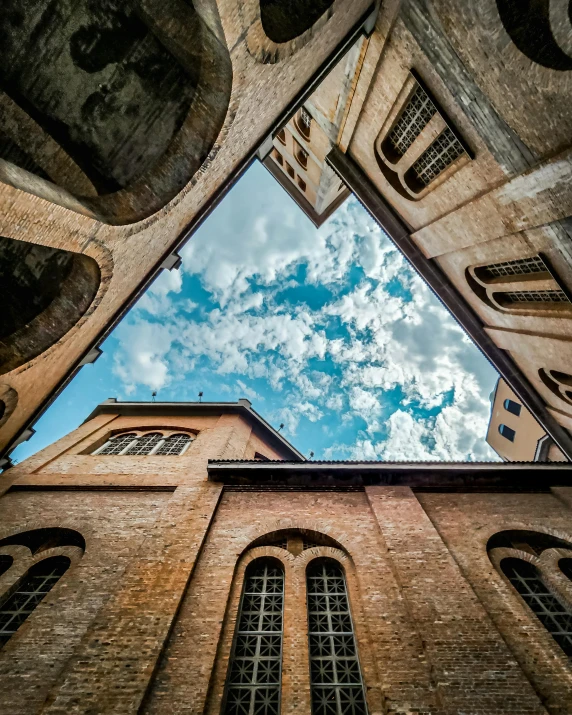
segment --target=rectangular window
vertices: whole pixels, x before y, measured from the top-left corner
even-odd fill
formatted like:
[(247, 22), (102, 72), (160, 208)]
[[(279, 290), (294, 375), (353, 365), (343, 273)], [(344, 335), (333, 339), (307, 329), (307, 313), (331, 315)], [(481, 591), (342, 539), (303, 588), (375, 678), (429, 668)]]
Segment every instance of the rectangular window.
[(427, 94), (421, 86), (418, 84), (414, 92), (397, 122), (387, 137), (386, 142), (392, 147), (392, 152), (398, 157), (402, 157), (407, 151), (437, 111), (435, 106)]
[(412, 166), (406, 175), (406, 180), (408, 175), (413, 184), (417, 184), (417, 191), (427, 186), (434, 180), (465, 152), (464, 147), (448, 126), (434, 141)]

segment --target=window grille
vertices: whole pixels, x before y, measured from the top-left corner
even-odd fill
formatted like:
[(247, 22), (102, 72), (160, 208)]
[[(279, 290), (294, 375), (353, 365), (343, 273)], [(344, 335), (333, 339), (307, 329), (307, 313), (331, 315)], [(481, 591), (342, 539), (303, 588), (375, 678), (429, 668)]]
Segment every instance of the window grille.
[(418, 183), (423, 187), (427, 186), (434, 180), (457, 159), (465, 152), (464, 148), (451, 129), (448, 126), (433, 142), (412, 166), (410, 170)]
[(306, 539), (304, 537), (303, 542), (303, 550), (305, 550), (319, 546), (320, 545), (316, 542), (312, 540)]
[(122, 453), (132, 441), (136, 439), (136, 435), (132, 433), (128, 434), (122, 434), (115, 437), (105, 446), (101, 450), (97, 452), (100, 455), (116, 455)]
[(522, 406), (518, 403), (510, 399), (506, 399), (503, 404), (505, 410), (516, 416), (520, 416)]
[(223, 710), (224, 715), (280, 715), (280, 695), (283, 627), (284, 576), (282, 566), (270, 559), (258, 559), (250, 564), (246, 571), (243, 591), (227, 681), (225, 702)]
[(148, 433), (138, 438), (136, 442), (127, 450), (126, 455), (147, 455), (157, 446), (158, 442), (162, 439), (162, 435), (159, 433)]
[(499, 303), (502, 299), (502, 305), (522, 303), (568, 303), (569, 301), (565, 293), (560, 290), (544, 290), (540, 291), (521, 291), (503, 292), (499, 297)]
[(312, 121), (312, 118), (308, 111), (303, 106), (300, 111), (300, 122), (301, 126), (305, 128), (307, 133), (309, 135)]
[(529, 258), (519, 259), (483, 266), (478, 269), (483, 278), (491, 278), (520, 275), (525, 275), (548, 272), (547, 267), (542, 259), (538, 256), (534, 256)]
[(364, 690), (351, 617), (344, 574), (338, 563), (330, 559), (321, 559), (310, 563), (307, 572), (310, 667), (313, 715), (367, 715)]
[(516, 434), (516, 431), (504, 424), (500, 424), (498, 428), (499, 433), (509, 441), (514, 442)]
[(180, 455), (187, 446), (193, 439), (187, 434), (173, 434), (166, 438), (164, 442), (155, 453), (157, 455)]
[(59, 556), (45, 559), (35, 564), (26, 574), (17, 589), (0, 607), (0, 648), (4, 645), (31, 614), (44, 597), (53, 587), (70, 566), (70, 559)]
[(519, 559), (512, 558), (501, 561), (501, 569), (524, 600), (569, 658), (572, 657), (572, 612), (545, 585), (536, 567), (528, 562)]
[(402, 157), (413, 143), (437, 111), (435, 106), (427, 94), (419, 84), (407, 104), (403, 112), (395, 125), (388, 135), (387, 141), (398, 156)]

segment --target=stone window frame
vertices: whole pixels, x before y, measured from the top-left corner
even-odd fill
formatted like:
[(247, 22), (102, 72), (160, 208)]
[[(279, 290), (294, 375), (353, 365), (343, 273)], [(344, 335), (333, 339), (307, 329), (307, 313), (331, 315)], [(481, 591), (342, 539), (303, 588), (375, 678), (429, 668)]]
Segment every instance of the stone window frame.
[[(358, 575), (352, 559), (341, 544), (327, 546), (309, 542), (317, 537), (330, 545), (338, 543), (325, 530), (316, 531), (314, 525), (309, 529), (291, 526), (275, 531), (261, 531), (260, 535), (248, 544), (239, 556), (230, 582), (226, 608), (211, 680), (211, 686), (205, 709), (205, 715), (220, 715), (238, 610), (246, 568), (251, 561), (266, 556), (276, 558), (282, 562), (285, 572), (285, 621), (283, 651), (283, 669), (289, 666), (287, 650), (295, 647), (299, 668), (304, 671), (304, 677), (296, 687), (296, 702), (301, 711), (311, 713), (310, 670), (306, 609), (307, 600), (305, 575), (307, 566), (313, 560), (326, 557), (337, 561), (345, 572), (350, 610), (352, 615), (367, 703), (368, 712), (381, 712), (383, 699), (375, 662), (369, 641), (368, 626), (363, 612)], [(288, 539), (278, 537), (284, 534), (294, 535), (300, 542), (296, 555), (288, 549)], [(286, 685), (283, 678), (282, 703)]]
[[(569, 658), (534, 612), (528, 605), (506, 575), (501, 566), (502, 561), (506, 559), (518, 559), (529, 563), (537, 569), (539, 576), (547, 590), (552, 593), (572, 614), (572, 582), (565, 574), (559, 566), (559, 561), (572, 559), (572, 539), (569, 548), (558, 546), (542, 549), (539, 555), (529, 550), (524, 550), (525, 545), (517, 544), (513, 547), (505, 546), (496, 546), (487, 549), (489, 559), (494, 567), (497, 574), (505, 585), (513, 606), (512, 611), (524, 615), (525, 620), (533, 627), (533, 632), (539, 636), (543, 645), (562, 661), (567, 666), (571, 665)], [(530, 529), (542, 536), (552, 537), (552, 534)], [(497, 536), (498, 532), (489, 538), (489, 542)], [(560, 541), (568, 541), (555, 536)], [(514, 532), (518, 532), (522, 529), (516, 528)]]
[[(55, 557), (63, 557), (69, 560), (69, 566), (58, 580), (35, 607), (25, 620), (21, 623), (14, 634), (0, 647), (2, 650), (18, 642), (34, 624), (34, 616), (38, 609), (44, 609), (49, 606), (50, 599), (73, 568), (78, 565), (84, 554), (84, 547), (75, 545), (62, 545), (44, 549), (40, 547), (34, 550), (29, 546), (17, 543), (0, 545), (0, 556), (6, 556), (12, 559), (11, 565), (0, 576), (0, 609), (18, 589), (25, 579), (31, 568), (45, 560)], [(23, 542), (27, 534), (36, 530), (32, 529), (19, 532), (8, 538), (12, 541), (17, 541), (20, 536)], [(55, 535), (58, 530), (57, 527), (46, 531), (53, 531)]]
[(553, 267), (549, 258), (543, 251), (491, 263), (482, 263), (468, 266), (465, 271), (465, 278), (473, 293), (486, 305), (496, 311), (512, 315), (547, 317), (572, 318), (572, 294)]
[[(91, 447), (84, 453), (94, 456), (108, 457), (127, 456), (183, 456), (188, 450), (197, 437), (198, 432), (190, 430), (171, 428), (167, 429), (157, 428), (149, 428), (145, 429), (125, 429), (108, 435), (104, 442), (95, 448)], [(168, 439), (180, 435), (184, 435), (189, 437), (189, 439), (178, 454), (171, 453), (167, 454), (157, 454), (164, 446)], [(138, 454), (130, 453), (140, 439), (154, 434), (159, 434), (160, 438), (152, 447), (149, 452)], [(129, 435), (133, 435), (132, 440), (125, 444), (121, 451), (117, 453), (105, 453), (105, 450), (111, 446), (115, 440)]]
[[(475, 158), (474, 152), (435, 98), (434, 94), (415, 69), (411, 68), (402, 88), (399, 93), (374, 142), (374, 152), (379, 169), (392, 188), (402, 197), (412, 201), (419, 201), (446, 181), (455, 173)], [(403, 153), (397, 151), (390, 137), (410, 110), (411, 102), (415, 102), (421, 97), (424, 108), (429, 107), (430, 112), (420, 112), (422, 118), (412, 135), (407, 138)], [(431, 166), (440, 161), (439, 157), (445, 153), (450, 143), (455, 149), (444, 168), (435, 173)], [(422, 164), (422, 170), (435, 174), (428, 182), (419, 181), (417, 166)]]

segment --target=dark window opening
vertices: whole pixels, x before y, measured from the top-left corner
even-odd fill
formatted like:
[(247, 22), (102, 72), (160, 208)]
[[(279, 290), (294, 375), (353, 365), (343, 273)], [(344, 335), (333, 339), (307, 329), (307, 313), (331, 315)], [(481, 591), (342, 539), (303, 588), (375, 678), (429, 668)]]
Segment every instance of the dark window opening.
[(297, 177), (297, 182), (299, 187), (302, 192), (306, 192), (307, 187), (306, 183), (301, 177)]
[(344, 573), (338, 562), (332, 559), (317, 559), (309, 564), (307, 571), (307, 587), (311, 686), (313, 715), (367, 715), (364, 689), (350, 609)]
[(276, 136), (279, 142), (285, 146), (286, 144), (286, 137), (285, 130), (281, 128), (276, 135)]
[(55, 585), (70, 566), (71, 562), (67, 557), (57, 556), (42, 560), (34, 565), (26, 574), (16, 589), (0, 607), (0, 648), (4, 645), (33, 612), (38, 605)]
[(227, 678), (224, 704), (222, 711), (224, 715), (280, 715), (280, 699), (282, 655), (284, 594), (284, 571), (281, 563), (274, 559), (257, 559), (247, 566)]
[(502, 559), (501, 568), (503, 572), (523, 599), (568, 657), (572, 657), (572, 612), (544, 583), (537, 568), (533, 565), (523, 560), (515, 558)]
[(27, 547), (34, 555), (43, 551), (54, 548), (66, 546), (76, 546), (84, 550), (86, 546), (83, 536), (78, 532), (72, 529), (55, 527), (53, 528), (40, 528), (18, 533), (0, 540), (0, 547), (8, 545), (21, 545)]
[(1, 554), (0, 557), (0, 576), (7, 572), (13, 563), (13, 556)]
[(437, 109), (423, 88), (418, 83), (415, 90), (406, 104), (397, 121), (383, 142), (382, 147), (384, 155), (395, 164), (405, 154), (433, 117), (437, 113)]
[(260, 0), (260, 11), (262, 27), (268, 38), (277, 44), (291, 41), (312, 27), (316, 22), (333, 4), (335, 0)]
[(566, 541), (550, 534), (539, 532), (523, 530), (506, 530), (493, 535), (489, 540), (487, 547), (489, 551), (495, 548), (510, 548), (519, 549), (534, 555), (539, 556), (544, 550), (556, 548), (572, 549), (572, 545)]
[(503, 404), (505, 410), (516, 416), (520, 416), (522, 406), (518, 403), (510, 399), (506, 399)]
[(301, 135), (307, 140), (309, 140), (311, 135), (312, 118), (308, 111), (302, 106), (295, 120), (296, 126)]
[(514, 442), (516, 434), (515, 430), (501, 423), (498, 428), (499, 433), (509, 441)]

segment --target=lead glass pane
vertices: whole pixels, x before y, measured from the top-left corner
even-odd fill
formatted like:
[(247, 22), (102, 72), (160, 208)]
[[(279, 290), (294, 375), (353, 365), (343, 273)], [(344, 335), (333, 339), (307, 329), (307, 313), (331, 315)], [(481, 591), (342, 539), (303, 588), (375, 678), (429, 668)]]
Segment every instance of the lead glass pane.
[(179, 455), (183, 450), (193, 439), (187, 434), (174, 434), (169, 436), (154, 454), (161, 455)]
[(343, 570), (335, 560), (325, 559), (312, 562), (307, 571), (310, 667), (313, 715), (367, 715), (365, 696)]
[(425, 187), (438, 177), (442, 172), (464, 153), (464, 149), (461, 143), (450, 128), (446, 127), (442, 133), (437, 137), (427, 149), (412, 166), (411, 170), (419, 183)]
[(278, 715), (280, 710), (280, 695), (283, 625), (284, 573), (278, 562), (266, 559), (259, 559), (250, 564), (246, 572), (226, 686), (225, 703), (223, 709), (224, 715)]
[(127, 434), (121, 434), (112, 439), (98, 454), (103, 455), (116, 455), (122, 452), (136, 437), (136, 435), (132, 433)]
[(435, 114), (437, 110), (427, 94), (420, 85), (418, 85), (397, 122), (386, 139), (399, 157), (403, 156)]
[(533, 565), (521, 559), (511, 558), (502, 560), (501, 567), (504, 573), (524, 600), (568, 657), (572, 659), (572, 611), (566, 607), (554, 593), (550, 591), (541, 578), (538, 569)]
[(522, 259), (517, 259), (489, 265), (479, 268), (479, 270), (485, 278), (493, 278), (520, 275), (526, 275), (547, 272), (548, 270), (543, 260), (538, 255), (533, 257)]
[(159, 433), (148, 433), (138, 438), (136, 442), (127, 450), (126, 455), (147, 455), (157, 446), (158, 442), (162, 439), (162, 435)]
[(501, 296), (503, 305), (522, 303), (565, 303), (569, 302), (567, 297), (563, 291), (559, 290), (544, 290), (542, 291), (521, 291), (503, 292)]
[(70, 560), (65, 557), (51, 557), (43, 560), (36, 564), (29, 570), (20, 583), (16, 591), (12, 593), (0, 608), (0, 648), (6, 643), (29, 616), (70, 566)]

